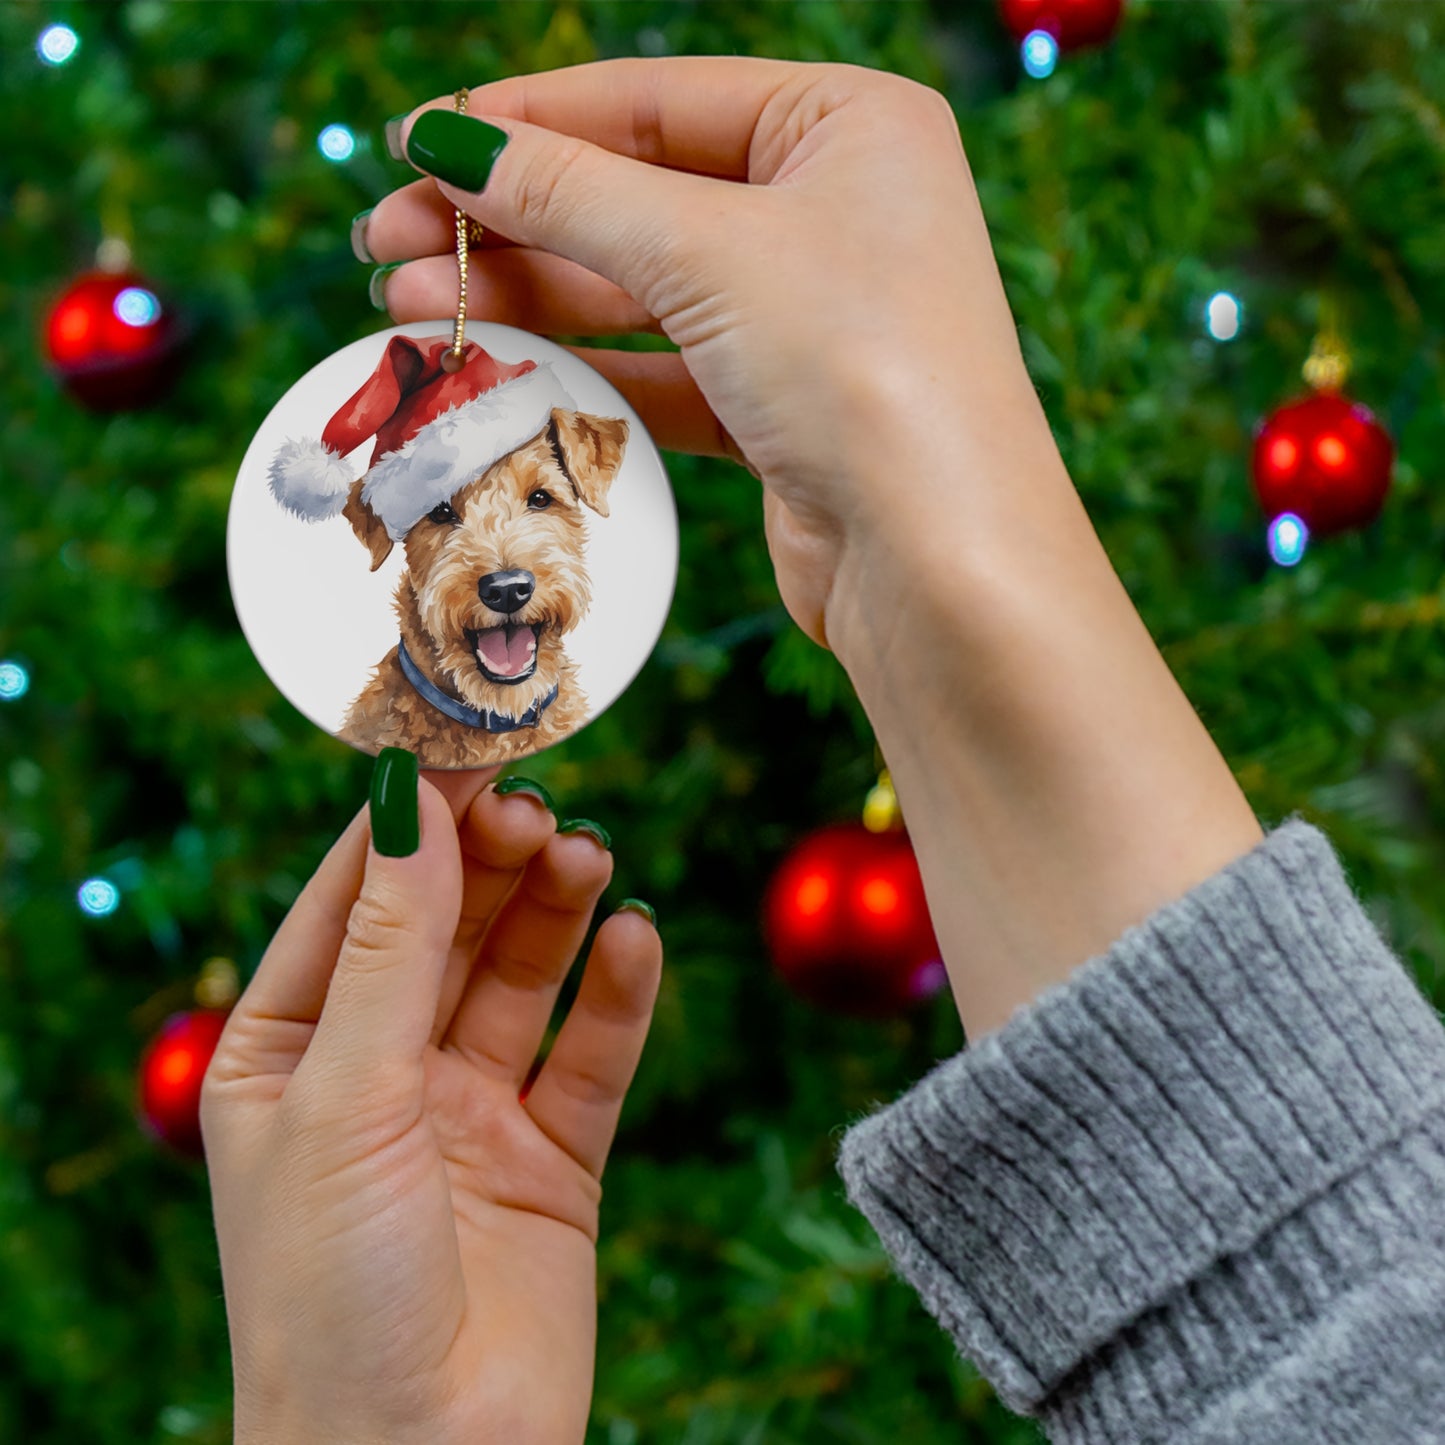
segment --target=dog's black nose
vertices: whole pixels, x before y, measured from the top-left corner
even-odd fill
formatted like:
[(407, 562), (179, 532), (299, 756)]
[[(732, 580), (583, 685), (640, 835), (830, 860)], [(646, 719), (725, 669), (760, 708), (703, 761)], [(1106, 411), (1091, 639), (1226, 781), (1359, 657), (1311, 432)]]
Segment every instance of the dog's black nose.
[(523, 570), (508, 570), (490, 573), (480, 579), (478, 585), (479, 596), (484, 605), (500, 613), (512, 613), (523, 607), (533, 595), (535, 580), (531, 572)]

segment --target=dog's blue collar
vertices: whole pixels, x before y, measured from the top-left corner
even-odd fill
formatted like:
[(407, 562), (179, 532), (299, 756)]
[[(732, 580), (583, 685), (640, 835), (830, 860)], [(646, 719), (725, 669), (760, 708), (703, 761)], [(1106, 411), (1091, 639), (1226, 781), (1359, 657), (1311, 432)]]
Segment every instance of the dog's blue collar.
[(454, 721), (493, 733), (505, 733), (536, 725), (542, 713), (556, 698), (559, 689), (556, 684), (546, 696), (535, 701), (519, 719), (487, 709), (474, 709), (447, 695), (422, 673), (410, 655), (403, 640), (398, 641), (398, 660), (405, 676), (412, 686), (425, 701)]

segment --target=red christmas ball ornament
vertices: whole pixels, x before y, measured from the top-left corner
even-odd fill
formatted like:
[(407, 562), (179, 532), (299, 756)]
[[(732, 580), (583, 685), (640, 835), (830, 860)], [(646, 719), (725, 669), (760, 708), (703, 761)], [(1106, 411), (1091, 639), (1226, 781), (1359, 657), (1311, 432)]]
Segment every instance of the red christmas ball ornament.
[(51, 310), (44, 329), (47, 358), (69, 392), (86, 406), (103, 411), (137, 408), (155, 401), (174, 377), (180, 337), (176, 318), (145, 279), (131, 272), (95, 271), (82, 276), (64, 291)]
[(1369, 409), (1334, 392), (1322, 391), (1278, 407), (1258, 428), (1252, 452), (1252, 480), (1260, 505), (1270, 519), (1289, 511), (1302, 519), (1312, 535), (1322, 536), (1368, 525), (1378, 516), (1389, 489), (1395, 447), (1386, 431)]
[(894, 1015), (932, 996), (945, 984), (946, 976), (928, 912), (916, 859), (904, 831), (874, 832), (860, 824), (839, 824), (817, 831), (798, 844), (780, 866), (770, 884), (764, 906), (764, 929), (774, 964), (784, 981), (799, 995), (835, 1012), (860, 1016)]
[(999, 12), (1003, 22), (1015, 39), (1021, 43), (1032, 33), (1041, 30), (1053, 36), (1062, 52), (1107, 42), (1116, 29), (1122, 13), (1124, 0), (999, 0)]
[(149, 1131), (181, 1153), (200, 1158), (204, 1153), (199, 1116), (201, 1086), (230, 1011), (205, 1008), (176, 1014), (167, 1019), (142, 1056), (139, 1068), (139, 1116)]

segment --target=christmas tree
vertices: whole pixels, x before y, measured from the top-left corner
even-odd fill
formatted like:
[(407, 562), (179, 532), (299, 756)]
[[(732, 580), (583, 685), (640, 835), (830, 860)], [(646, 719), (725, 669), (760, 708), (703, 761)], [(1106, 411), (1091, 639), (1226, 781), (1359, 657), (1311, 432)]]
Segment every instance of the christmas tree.
[[(937, 87), (953, 102), (1033, 374), (1082, 498), (1136, 605), (1267, 826), (1298, 810), (1329, 833), (1380, 926), (1438, 1004), (1445, 1000), (1445, 648), (1443, 640), (1445, 381), (1445, 10), (1365, 1), (1284, 6), (1133, 0), (1109, 43), (1055, 55), (1012, 38), (991, 3), (813, 3), (201, 4), (8, 4), (0, 14), (4, 269), (0, 287), (6, 452), (0, 489), (0, 1418), (0, 1439), (54, 1445), (231, 1440), (226, 1321), (204, 1168), (151, 1139), (136, 1121), (136, 1062), (214, 954), (236, 959), (243, 984), (296, 891), (366, 794), (371, 761), (318, 731), (282, 699), (250, 654), (230, 606), (224, 547), (229, 492), (245, 445), (273, 402), (318, 359), (383, 325), (347, 241), (350, 217), (414, 176), (381, 145), (383, 120), (462, 85), (614, 55), (743, 53), (884, 67)], [(949, 995), (883, 1022), (831, 1014), (790, 994), (769, 967), (759, 915), (769, 879), (792, 844), (827, 822), (855, 817), (878, 768), (867, 724), (838, 665), (792, 626), (776, 597), (754, 477), (727, 462), (667, 455), (682, 526), (682, 577), (664, 636), (633, 688), (592, 727), (519, 769), (612, 831), (618, 869), (608, 904), (635, 893), (656, 904), (669, 959), (655, 1025), (605, 1181), (596, 1445), (1034, 1441), (947, 1342), (845, 1199), (832, 1159), (840, 1127), (897, 1094), (964, 1042)], [(1377, 522), (1272, 553), (1249, 476), (1255, 425), (1304, 389), (1299, 368), (1326, 331), (1348, 348), (1350, 396), (1369, 405), (1397, 448), (1391, 489)], [(172, 365), (129, 410), (90, 411), (48, 364), (47, 316), (98, 254), (134, 277), (133, 325), (174, 317)]]

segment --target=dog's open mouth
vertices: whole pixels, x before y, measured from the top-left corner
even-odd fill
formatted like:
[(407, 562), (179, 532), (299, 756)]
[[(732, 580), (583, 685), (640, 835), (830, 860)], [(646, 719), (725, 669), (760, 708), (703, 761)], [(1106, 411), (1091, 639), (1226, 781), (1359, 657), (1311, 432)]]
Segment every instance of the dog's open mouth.
[(525, 680), (535, 672), (538, 640), (542, 624), (506, 624), (484, 629), (465, 629), (468, 641), (477, 659), (479, 669), (486, 678), (496, 683), (511, 684)]

